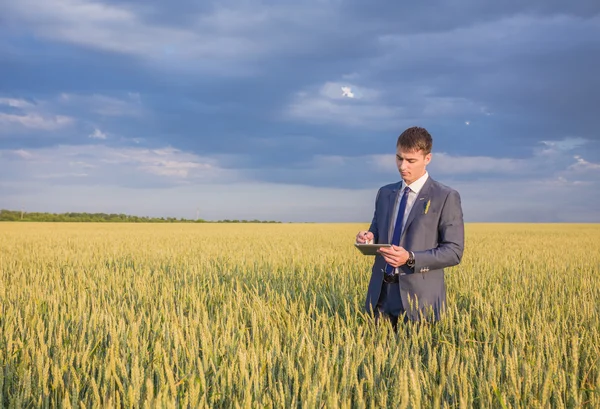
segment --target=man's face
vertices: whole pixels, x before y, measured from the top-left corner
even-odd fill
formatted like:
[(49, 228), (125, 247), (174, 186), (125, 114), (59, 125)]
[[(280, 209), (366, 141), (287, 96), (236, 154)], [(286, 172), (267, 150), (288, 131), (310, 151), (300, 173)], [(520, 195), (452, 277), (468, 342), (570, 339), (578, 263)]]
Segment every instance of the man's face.
[(427, 166), (431, 159), (431, 153), (424, 155), (423, 150), (415, 151), (406, 151), (398, 147), (396, 154), (396, 161), (397, 167), (403, 179), (407, 185), (409, 185), (419, 178), (424, 175)]

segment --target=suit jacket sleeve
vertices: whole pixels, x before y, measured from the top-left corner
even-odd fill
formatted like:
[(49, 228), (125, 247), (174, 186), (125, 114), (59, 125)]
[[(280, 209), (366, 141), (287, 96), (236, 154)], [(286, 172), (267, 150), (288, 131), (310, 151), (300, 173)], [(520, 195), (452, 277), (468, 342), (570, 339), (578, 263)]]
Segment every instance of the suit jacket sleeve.
[(377, 222), (377, 213), (378, 201), (380, 196), (381, 188), (380, 188), (376, 196), (375, 203), (375, 209), (373, 218), (370, 226), (368, 230), (373, 233), (374, 237), (373, 243), (379, 243), (379, 230)]
[(415, 261), (414, 271), (419, 273), (423, 267), (427, 271), (441, 269), (459, 264), (462, 258), (464, 246), (464, 224), (460, 196), (457, 191), (452, 190), (448, 195), (441, 211), (440, 220), (438, 226), (438, 246), (432, 249), (423, 251), (414, 251)]

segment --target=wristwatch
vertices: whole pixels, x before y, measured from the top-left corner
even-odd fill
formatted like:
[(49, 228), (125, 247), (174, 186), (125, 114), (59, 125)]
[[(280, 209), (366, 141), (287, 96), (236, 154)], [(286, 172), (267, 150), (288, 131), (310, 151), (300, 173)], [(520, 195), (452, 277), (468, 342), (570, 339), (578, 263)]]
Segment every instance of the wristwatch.
[(415, 264), (415, 259), (414, 254), (412, 251), (408, 251), (409, 255), (409, 257), (406, 263), (408, 267), (413, 268), (414, 268)]

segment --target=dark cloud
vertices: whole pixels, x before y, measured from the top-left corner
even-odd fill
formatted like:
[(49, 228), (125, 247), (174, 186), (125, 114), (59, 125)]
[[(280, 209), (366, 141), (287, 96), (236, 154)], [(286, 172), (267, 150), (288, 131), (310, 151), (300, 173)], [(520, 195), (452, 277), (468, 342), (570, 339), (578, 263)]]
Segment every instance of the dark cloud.
[(440, 0), (423, 3), (411, 3), (410, 5), (380, 0), (367, 3), (357, 0), (343, 2), (342, 10), (356, 20), (370, 23), (374, 27), (387, 32), (404, 33), (442, 32), (479, 23), (484, 23), (519, 14), (529, 14), (541, 16), (562, 15), (581, 17), (591, 17), (600, 13), (600, 4), (593, 0), (586, 0), (567, 2), (556, 0), (549, 1), (543, 0), (533, 0), (523, 1), (515, 0), (500, 2), (482, 2), (475, 0), (462, 0), (458, 2), (449, 2)]
[[(526, 169), (531, 180), (561, 171), (579, 154), (592, 164), (600, 163), (600, 124), (597, 113), (600, 102), (600, 4), (596, 1), (542, 1), (487, 3), (472, 1), (401, 4), (386, 2), (333, 1), (308, 3), (265, 1), (193, 2), (188, 0), (175, 3), (112, 0), (105, 3), (129, 12), (132, 26), (118, 25), (125, 48), (113, 40), (104, 48), (99, 39), (107, 26), (88, 27), (80, 33), (85, 41), (42, 30), (55, 24), (74, 24), (71, 20), (33, 13), (39, 24), (22, 16), (0, 26), (0, 97), (31, 100), (36, 108), (26, 109), (0, 104), (0, 150), (34, 149), (89, 144), (96, 128), (108, 137), (101, 143), (114, 149), (132, 147), (153, 149), (169, 146), (204, 157), (219, 157), (222, 169), (243, 171), (252, 180), (326, 187), (369, 188), (397, 178), (397, 173), (365, 171), (360, 162), (367, 155), (393, 154), (396, 138), (408, 125), (426, 126), (434, 137), (434, 152), (463, 157), (534, 160), (538, 165)], [(533, 156), (543, 141), (561, 141), (568, 137), (586, 139), (586, 144), (564, 153), (564, 162)], [(37, 114), (47, 121), (58, 115), (74, 118), (71, 125), (49, 130), (18, 127), (12, 115), (22, 115)], [(119, 170), (113, 169), (105, 175), (97, 174), (93, 183), (109, 180), (129, 186), (154, 187), (152, 177), (119, 179)], [(356, 93), (371, 92), (369, 98), (343, 99), (324, 88), (327, 83), (335, 88), (350, 83)], [(474, 179), (467, 172), (454, 177), (437, 168), (451, 183)], [(482, 179), (497, 182), (509, 176), (501, 170)], [(18, 7), (0, 4), (0, 15), (12, 15)], [(74, 183), (59, 174), (54, 183)], [(208, 51), (196, 51), (194, 46), (213, 45)], [(71, 103), (60, 100), (62, 94), (72, 95)], [(168, 39), (144, 37), (163, 33)]]

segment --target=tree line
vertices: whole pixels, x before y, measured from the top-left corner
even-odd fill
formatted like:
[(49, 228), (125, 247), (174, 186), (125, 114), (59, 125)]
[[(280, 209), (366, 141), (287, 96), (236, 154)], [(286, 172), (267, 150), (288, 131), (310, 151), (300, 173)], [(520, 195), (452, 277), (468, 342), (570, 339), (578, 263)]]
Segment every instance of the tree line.
[(145, 223), (282, 223), (277, 221), (246, 220), (228, 219), (213, 221), (209, 221), (202, 219), (190, 219), (170, 217), (153, 217), (129, 215), (125, 214), (89, 213), (79, 213), (75, 212), (61, 213), (35, 212), (28, 212), (0, 209), (0, 221), (45, 222), (112, 222)]

